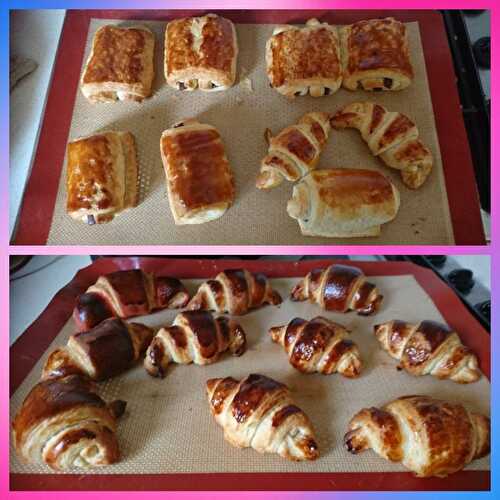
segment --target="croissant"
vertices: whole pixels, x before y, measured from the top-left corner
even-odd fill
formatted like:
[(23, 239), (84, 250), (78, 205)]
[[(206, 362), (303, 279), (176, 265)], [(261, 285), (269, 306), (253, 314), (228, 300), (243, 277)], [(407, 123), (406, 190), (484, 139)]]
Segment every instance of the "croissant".
[(260, 189), (268, 189), (278, 186), (285, 178), (289, 181), (296, 181), (315, 168), (319, 161), (320, 154), (327, 141), (331, 129), (329, 113), (313, 112), (303, 116), (297, 124), (287, 127), (274, 137), (270, 137), (271, 132), (267, 129), (266, 134), (269, 144), (268, 153), (261, 162), (260, 173), (255, 186)]
[(348, 331), (344, 326), (319, 316), (309, 321), (299, 318), (295, 318), (286, 325), (272, 327), (269, 331), (273, 341), (283, 346), (289, 356), (289, 360), (293, 367), (304, 373), (319, 372), (327, 375), (337, 372), (348, 378), (357, 377), (360, 373), (362, 365), (359, 350), (355, 343), (348, 339)]
[(224, 430), (224, 437), (232, 445), (239, 448), (251, 447), (261, 453), (277, 453), (283, 457), (295, 461), (314, 460), (320, 456), (311, 423), (305, 413), (293, 403), (288, 388), (281, 383), (260, 374), (251, 374), (239, 382), (232, 377), (209, 379), (206, 385), (211, 412), (217, 422)]
[(246, 350), (246, 339), (245, 332), (239, 324), (229, 318), (222, 316), (215, 318), (210, 312), (202, 311), (187, 311), (177, 315), (171, 327), (161, 328), (156, 335), (148, 348), (144, 363), (145, 368), (150, 375), (164, 377), (167, 367), (170, 362), (185, 364), (194, 363), (200, 365), (210, 364), (216, 361), (221, 353), (228, 350), (234, 355), (239, 356)]
[(229, 269), (218, 274), (215, 279), (204, 282), (187, 305), (187, 310), (213, 310), (221, 313), (225, 312), (235, 315), (241, 315), (246, 313), (250, 310), (268, 304), (276, 305), (282, 302), (280, 295), (274, 290), (265, 275), (258, 273), (254, 274), (244, 269)]
[(343, 313), (354, 309), (359, 315), (370, 315), (378, 311), (383, 298), (375, 285), (367, 281), (365, 276), (359, 268), (343, 265), (332, 265), (325, 269), (316, 269), (307, 274), (292, 290), (291, 297), (292, 301), (303, 301), (307, 299), (311, 302), (316, 303), (324, 309)]
[(78, 296), (73, 315), (78, 331), (89, 330), (105, 319), (111, 317), (127, 318), (147, 314), (156, 309), (168, 308), (172, 309), (184, 307), (189, 300), (189, 295), (183, 284), (177, 278), (165, 277), (158, 277), (138, 269), (133, 270), (117, 271), (98, 278), (97, 282), (93, 285), (83, 294)]
[(398, 320), (394, 320), (374, 326), (374, 333), (384, 349), (394, 358), (400, 361), (399, 367), (416, 376), (429, 374), (441, 379), (450, 379), (459, 383), (469, 383), (477, 381), (481, 376), (476, 356), (466, 347), (462, 343), (457, 333), (446, 326), (433, 321), (423, 321), (418, 324), (413, 324)]
[(350, 422), (344, 441), (347, 450), (356, 454), (371, 448), (382, 457), (394, 462), (400, 462), (421, 477), (437, 476), (444, 477), (462, 469), (473, 460), (487, 455), (490, 451), (490, 419), (482, 415), (470, 412), (461, 405), (417, 395), (402, 397), (391, 402), (381, 409), (375, 408), (366, 408), (357, 413)]
[(345, 106), (332, 117), (331, 124), (335, 129), (348, 128), (357, 128), (373, 154), (381, 158), (387, 166), (399, 170), (403, 181), (410, 188), (417, 189), (424, 183), (432, 170), (433, 160), (431, 152), (418, 138), (419, 134), (417, 127), (406, 115), (396, 112), (391, 112), (381, 105), (369, 102), (356, 102)]
[(130, 368), (145, 352), (153, 336), (153, 330), (144, 325), (137, 323), (127, 323), (117, 318), (111, 318), (102, 322), (97, 326), (86, 332), (79, 332), (70, 336), (66, 346), (55, 350), (49, 355), (43, 370), (42, 378), (58, 377), (71, 374), (85, 375), (91, 379), (99, 381), (110, 378)]
[(74, 468), (87, 468), (111, 464), (119, 460), (120, 454), (116, 433), (116, 420), (125, 410), (125, 402), (117, 400), (108, 405), (98, 396), (91, 381), (74, 375), (40, 381), (30, 392), (23, 403), (13, 422), (13, 440), (16, 451), (28, 463), (45, 463), (55, 470), (66, 470)]

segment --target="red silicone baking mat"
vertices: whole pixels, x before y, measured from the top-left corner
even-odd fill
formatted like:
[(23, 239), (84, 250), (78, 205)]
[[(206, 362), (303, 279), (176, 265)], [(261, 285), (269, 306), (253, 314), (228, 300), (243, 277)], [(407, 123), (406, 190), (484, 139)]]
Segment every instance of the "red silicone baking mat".
[[(404, 22), (418, 21), (420, 29), (442, 158), (455, 241), (459, 245), (485, 244), (481, 220), (479, 201), (467, 138), (463, 122), (453, 66), (443, 22), (440, 13), (432, 11), (337, 11), (224, 11), (219, 13), (238, 23), (299, 23), (311, 17), (338, 24), (347, 24), (361, 19), (394, 16)], [(27, 183), (13, 244), (45, 244), (48, 237), (69, 130), (90, 19), (95, 18), (169, 20), (176, 17), (204, 14), (200, 11), (185, 11), (69, 10), (65, 19), (39, 139), (30, 177)]]
[[(257, 490), (486, 490), (490, 488), (490, 471), (464, 471), (443, 479), (436, 478), (420, 479), (409, 473), (251, 473), (124, 475), (111, 474), (95, 475), (10, 474), (11, 490), (91, 490), (95, 489), (112, 490)], [(253, 272), (263, 272), (270, 277), (301, 277), (314, 268), (326, 266), (335, 261), (316, 260), (300, 262), (215, 260), (203, 259), (176, 259), (119, 257), (101, 259), (79, 271), (73, 280), (56, 294), (46, 309), (12, 346), (10, 352), (10, 393), (14, 393), (71, 315), (76, 295), (82, 292), (96, 280), (99, 275), (121, 269), (141, 268), (147, 271), (187, 278), (208, 278), (226, 268), (244, 267)], [(449, 325), (458, 329), (465, 343), (477, 353), (483, 373), (490, 378), (490, 339), (488, 334), (464, 307), (454, 292), (429, 270), (407, 263), (383, 262), (355, 262), (367, 275), (385, 276), (412, 275), (431, 298)]]

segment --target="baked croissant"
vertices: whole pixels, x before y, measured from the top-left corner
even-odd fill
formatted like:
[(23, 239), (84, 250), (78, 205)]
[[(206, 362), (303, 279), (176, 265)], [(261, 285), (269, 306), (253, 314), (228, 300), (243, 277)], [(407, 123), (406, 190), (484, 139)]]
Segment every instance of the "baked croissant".
[(183, 284), (176, 278), (155, 276), (151, 273), (146, 273), (139, 269), (118, 271), (99, 277), (96, 283), (89, 288), (86, 292), (78, 297), (73, 316), (78, 331), (83, 331), (91, 329), (105, 319), (113, 316), (123, 318), (148, 314), (157, 309), (172, 309), (184, 307), (189, 300), (189, 295)]
[(268, 189), (278, 186), (285, 179), (289, 181), (296, 181), (315, 168), (318, 163), (321, 152), (326, 143), (331, 128), (329, 113), (312, 112), (303, 116), (298, 123), (284, 129), (277, 136), (271, 137), (270, 129), (266, 129), (266, 138), (269, 144), (268, 153), (261, 162), (260, 173), (255, 186), (260, 189)]
[(436, 322), (426, 320), (417, 324), (413, 324), (398, 320), (394, 320), (374, 326), (374, 333), (383, 348), (394, 358), (400, 361), (399, 367), (416, 376), (429, 374), (441, 379), (450, 379), (459, 383), (469, 383), (477, 381), (481, 376), (476, 356), (466, 347), (462, 343), (457, 333), (446, 326)]
[(185, 364), (194, 363), (200, 365), (210, 364), (216, 361), (221, 353), (228, 350), (234, 355), (238, 356), (242, 354), (246, 347), (246, 339), (245, 332), (239, 324), (229, 318), (222, 316), (215, 318), (210, 312), (202, 311), (188, 311), (178, 314), (170, 327), (161, 328), (153, 339), (147, 351), (144, 363), (145, 368), (150, 375), (163, 377), (170, 362)]
[(13, 422), (13, 440), (16, 451), (27, 463), (45, 463), (55, 470), (66, 470), (74, 468), (87, 468), (111, 464), (118, 461), (120, 457), (118, 442), (116, 436), (116, 421), (124, 412), (126, 402), (117, 401), (107, 404), (98, 396), (91, 381), (75, 375), (50, 379), (39, 382), (30, 392), (23, 403)]
[(87, 332), (79, 332), (71, 335), (66, 346), (55, 350), (49, 355), (43, 370), (42, 378), (58, 377), (71, 374), (85, 375), (91, 379), (99, 381), (110, 378), (130, 368), (145, 352), (153, 337), (153, 330), (144, 325), (137, 323), (127, 323), (117, 318), (109, 318)]
[(325, 269), (315, 269), (306, 275), (292, 290), (291, 297), (292, 301), (301, 301), (308, 300), (319, 305), (324, 309), (343, 313), (353, 310), (362, 315), (370, 315), (378, 311), (383, 298), (375, 285), (367, 281), (365, 276), (359, 268), (343, 265), (332, 265)]
[(239, 448), (251, 447), (261, 453), (267, 452), (277, 453), (283, 457), (295, 461), (314, 460), (320, 456), (311, 423), (305, 413), (295, 405), (286, 386), (274, 380), (259, 374), (252, 374), (240, 381), (231, 377), (210, 379), (206, 385), (211, 412), (217, 422), (224, 430), (224, 437), (232, 445)]
[(332, 117), (331, 124), (335, 129), (348, 128), (357, 128), (373, 154), (382, 159), (387, 166), (399, 170), (403, 181), (410, 188), (417, 189), (424, 183), (432, 170), (433, 160), (430, 150), (419, 140), (419, 133), (415, 123), (405, 115), (397, 112), (391, 112), (381, 105), (369, 102), (355, 102), (344, 107)]
[(362, 365), (359, 350), (355, 343), (348, 339), (348, 331), (344, 326), (319, 316), (307, 321), (301, 318), (295, 318), (286, 325), (272, 327), (269, 331), (273, 341), (284, 347), (289, 357), (290, 364), (298, 370), (305, 373), (318, 372), (328, 375), (337, 372), (346, 377), (351, 378), (357, 377), (360, 373)]
[(473, 460), (487, 455), (490, 451), (490, 419), (482, 415), (470, 412), (462, 405), (416, 395), (403, 397), (391, 402), (382, 408), (366, 408), (357, 413), (350, 422), (344, 441), (348, 451), (356, 454), (371, 448), (382, 457), (395, 462), (400, 462), (421, 477), (437, 476), (444, 477), (462, 469)]
[(213, 310), (221, 313), (225, 312), (235, 315), (241, 315), (246, 313), (251, 309), (258, 308), (266, 304), (278, 305), (282, 302), (280, 295), (272, 288), (270, 283), (264, 274), (258, 273), (254, 274), (244, 269), (229, 269), (218, 274), (214, 280), (208, 280), (202, 284), (187, 306), (187, 310)]

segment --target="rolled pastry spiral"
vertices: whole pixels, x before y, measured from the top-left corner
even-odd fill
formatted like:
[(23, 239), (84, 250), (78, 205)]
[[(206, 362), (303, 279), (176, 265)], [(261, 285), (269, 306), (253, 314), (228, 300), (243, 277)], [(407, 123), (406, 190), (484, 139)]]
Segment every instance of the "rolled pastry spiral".
[(138, 323), (127, 323), (118, 318), (110, 318), (102, 322), (92, 329), (86, 332), (81, 332), (71, 335), (66, 346), (55, 350), (50, 354), (43, 369), (42, 378), (59, 377), (64, 375), (75, 374), (85, 375), (91, 379), (98, 381), (104, 380), (117, 375), (132, 367), (143, 355), (153, 336), (153, 329)]
[(419, 132), (414, 122), (404, 114), (397, 112), (391, 112), (381, 105), (370, 102), (355, 102), (343, 107), (331, 118), (331, 124), (335, 129), (354, 128), (358, 130), (373, 154), (381, 159), (387, 166), (399, 170), (403, 181), (408, 188), (417, 189), (422, 185), (430, 174), (433, 164), (432, 154), (419, 138)]
[(295, 318), (286, 325), (272, 327), (269, 332), (273, 341), (284, 347), (289, 357), (290, 364), (303, 373), (319, 372), (327, 375), (337, 372), (346, 377), (351, 378), (359, 376), (362, 365), (359, 350), (355, 343), (348, 339), (348, 332), (346, 328), (339, 324), (319, 316), (307, 321), (301, 318)]
[(363, 272), (357, 267), (336, 264), (324, 269), (315, 269), (306, 275), (292, 290), (291, 297), (292, 301), (302, 301), (307, 300), (318, 305), (326, 310), (345, 313), (352, 310), (361, 315), (370, 315), (377, 312), (383, 299), (375, 285), (367, 281)]
[(242, 315), (253, 309), (261, 307), (266, 304), (276, 305), (281, 303), (281, 297), (272, 287), (266, 276), (260, 273), (253, 274), (244, 269), (228, 269), (218, 274), (215, 279), (204, 282), (187, 305), (187, 310), (212, 310), (221, 313), (225, 312), (235, 315)]
[(118, 442), (116, 436), (116, 420), (125, 411), (125, 402), (116, 401), (108, 405), (98, 396), (92, 383), (88, 380), (75, 375), (43, 380), (35, 385), (24, 401), (13, 422), (13, 436), (15, 448), (20, 457), (30, 463), (45, 463), (55, 470), (69, 470), (75, 468), (88, 468), (111, 464), (118, 461), (120, 457)]
[(126, 318), (148, 314), (155, 310), (168, 308), (172, 309), (184, 307), (189, 300), (189, 295), (183, 284), (176, 278), (157, 276), (138, 269), (118, 271), (99, 277), (96, 283), (90, 287), (84, 294), (78, 296), (73, 315), (78, 331), (85, 331), (91, 329), (105, 319), (112, 317)]
[(374, 326), (374, 333), (383, 348), (394, 358), (400, 361), (398, 366), (414, 376), (431, 375), (441, 379), (449, 379), (462, 384), (478, 381), (481, 376), (477, 358), (467, 347), (463, 345), (458, 334), (446, 326), (433, 321), (425, 320), (417, 324), (413, 324), (398, 320), (394, 320)]
[(246, 347), (246, 338), (244, 330), (238, 323), (226, 317), (222, 316), (215, 318), (210, 312), (202, 311), (186, 311), (177, 315), (172, 325), (159, 330), (148, 348), (144, 362), (145, 368), (150, 375), (164, 377), (168, 366), (171, 362), (186, 364), (193, 363), (203, 365), (214, 363), (218, 359), (220, 354), (228, 350), (234, 355), (238, 356), (242, 354)]
[(423, 477), (435, 476), (444, 477), (462, 469), (473, 460), (487, 455), (490, 451), (490, 419), (482, 415), (470, 412), (463, 405), (435, 399), (425, 396), (417, 395), (402, 397), (391, 402), (380, 409), (373, 407), (363, 409), (355, 415), (349, 423), (348, 430), (344, 437), (345, 446), (350, 453), (357, 454), (371, 448), (380, 456), (394, 462), (400, 462), (418, 476)]
[(291, 181), (297, 181), (317, 166), (322, 151), (327, 141), (331, 129), (330, 122), (330, 114), (322, 112), (311, 112), (301, 117), (297, 124), (292, 125), (284, 129), (273, 138), (269, 129), (265, 132), (269, 144), (268, 153), (261, 162), (260, 173), (256, 182), (256, 187), (260, 189), (269, 189), (280, 185), (284, 179)]
[(206, 388), (211, 411), (216, 421), (224, 429), (224, 437), (231, 445), (241, 448), (251, 447), (261, 453), (277, 453), (283, 457), (293, 461), (314, 460), (319, 456), (318, 446), (315, 439), (311, 423), (305, 413), (293, 403), (288, 388), (284, 385), (263, 375), (252, 374), (240, 381), (231, 377), (211, 379), (207, 381)]

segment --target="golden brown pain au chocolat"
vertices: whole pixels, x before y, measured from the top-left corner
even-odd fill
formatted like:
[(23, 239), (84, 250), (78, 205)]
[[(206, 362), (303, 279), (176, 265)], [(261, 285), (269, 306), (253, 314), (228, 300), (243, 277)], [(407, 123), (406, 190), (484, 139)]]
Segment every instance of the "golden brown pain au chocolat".
[(326, 310), (346, 313), (352, 309), (361, 315), (369, 315), (377, 312), (383, 299), (375, 285), (367, 281), (363, 272), (357, 267), (336, 264), (323, 269), (315, 269), (306, 275), (294, 288), (291, 293), (291, 300), (296, 301), (308, 300), (319, 305)]
[(292, 98), (309, 94), (314, 97), (318, 97), (333, 94), (339, 89), (342, 81), (342, 69), (340, 55), (340, 47), (337, 29), (327, 23), (321, 23), (316, 19), (309, 19), (304, 27), (289, 25), (277, 26), (273, 31), (273, 36), (266, 42), (266, 70), (271, 86), (283, 95)]
[(49, 355), (43, 370), (42, 378), (58, 377), (74, 373), (84, 375), (94, 380), (104, 380), (112, 377), (130, 368), (142, 357), (153, 337), (153, 330), (144, 325), (137, 323), (127, 323), (117, 317), (105, 320), (89, 331), (76, 333), (70, 337), (66, 346), (55, 350)]
[(319, 457), (319, 453), (311, 422), (304, 412), (294, 404), (287, 387), (281, 383), (260, 374), (252, 374), (240, 381), (231, 377), (211, 379), (207, 381), (206, 388), (211, 411), (217, 423), (223, 428), (225, 439), (232, 445), (239, 448), (251, 447), (261, 453), (277, 453), (283, 457), (293, 461), (314, 460)]
[(378, 104), (370, 102), (355, 102), (341, 108), (331, 119), (331, 126), (337, 129), (346, 128), (354, 128), (358, 130), (373, 154), (378, 157), (388, 166), (398, 170), (405, 185), (412, 189), (417, 189), (423, 184), (431, 172), (433, 164), (432, 154), (419, 138), (419, 132), (417, 127), (411, 119), (402, 113), (389, 111), (384, 107)]
[(92, 49), (85, 66), (81, 81), (81, 89), (84, 96), (92, 102), (113, 102), (119, 100), (128, 100), (141, 101), (151, 95), (152, 85), (154, 74), (154, 45), (155, 41), (153, 33), (145, 27), (133, 27), (127, 28), (107, 25), (98, 29), (94, 36)]
[(208, 311), (186, 311), (177, 315), (171, 327), (163, 327), (156, 334), (148, 348), (144, 362), (144, 366), (150, 375), (164, 377), (168, 366), (171, 362), (183, 364), (188, 364), (192, 362), (199, 365), (211, 364), (217, 361), (220, 354), (228, 350), (234, 355), (239, 356), (246, 350), (246, 336), (244, 331), (238, 323), (224, 316), (215, 317)]
[(445, 325), (433, 321), (425, 320), (415, 325), (398, 319), (374, 326), (374, 333), (383, 348), (394, 358), (400, 361), (399, 367), (411, 374), (417, 376), (429, 374), (441, 379), (450, 379), (459, 383), (469, 383), (477, 381), (481, 376), (476, 356), (462, 343), (457, 333)]
[(191, 91), (197, 89), (204, 91), (218, 91), (225, 90), (233, 85), (236, 77), (236, 66), (238, 50), (235, 27), (231, 21), (213, 14), (209, 14), (205, 16), (179, 19), (168, 22), (165, 34), (165, 57), (164, 68), (166, 80), (168, 85), (179, 90)]
[(251, 273), (244, 269), (228, 269), (218, 274), (215, 279), (209, 280), (202, 284), (187, 306), (187, 310), (212, 310), (218, 312), (225, 312), (236, 315), (242, 315), (252, 309), (259, 308), (266, 304), (279, 305), (282, 301), (280, 295), (274, 290), (266, 276), (261, 273)]
[(470, 412), (463, 405), (416, 395), (402, 397), (386, 405), (382, 409), (374, 408), (366, 408), (357, 413), (350, 422), (344, 441), (347, 450), (354, 454), (359, 453), (371, 448), (382, 457), (395, 462), (400, 462), (418, 476), (423, 477), (437, 476), (443, 477), (461, 470), (473, 460), (487, 455), (490, 451), (490, 419), (482, 415)]
[(346, 377), (351, 378), (359, 376), (362, 366), (359, 350), (355, 343), (348, 339), (348, 331), (344, 326), (319, 316), (308, 321), (301, 318), (294, 318), (286, 325), (272, 327), (269, 332), (273, 341), (283, 346), (289, 357), (290, 364), (300, 371), (306, 373), (319, 372), (327, 375), (337, 372)]
[(130, 132), (108, 131), (76, 139), (69, 143), (67, 149), (67, 167), (66, 180), (67, 200), (66, 205), (67, 213), (74, 219), (91, 225), (110, 222), (124, 211), (137, 205), (138, 199), (138, 190), (137, 186), (138, 172), (135, 138)]
[(167, 189), (171, 211), (174, 219), (175, 224), (198, 224), (210, 221), (221, 217), (232, 204), (235, 196), (235, 191), (233, 175), (220, 134), (212, 125), (202, 124), (192, 118), (177, 124), (163, 132), (160, 144), (161, 153), (166, 179)]
[(133, 270), (117, 271), (99, 277), (96, 283), (88, 288), (86, 292), (78, 297), (73, 313), (73, 317), (76, 324), (77, 331), (85, 331), (91, 329), (105, 319), (112, 317), (126, 318), (148, 314), (155, 310), (168, 308), (172, 309), (184, 307), (189, 300), (189, 295), (183, 284), (176, 278), (155, 275), (138, 269)]
[(88, 468), (111, 464), (118, 461), (120, 457), (119, 447), (115, 432), (117, 418), (121, 416), (125, 409), (125, 402), (117, 400), (107, 405), (96, 393), (94, 385), (88, 380), (75, 375), (43, 380), (35, 385), (24, 401), (13, 422), (13, 440), (16, 451), (23, 460), (30, 463), (45, 463), (55, 470), (67, 470), (75, 468)]
[(390, 91), (401, 90), (409, 86), (413, 80), (414, 74), (410, 59), (407, 32), (404, 24), (391, 18), (362, 21), (340, 28), (340, 37), (343, 71), (343, 86), (351, 91), (359, 88), (370, 91)]
[(302, 234), (309, 236), (335, 237), (340, 238), (378, 236), (381, 232), (381, 226), (395, 218), (401, 205), (399, 191), (389, 179), (377, 171), (363, 169), (331, 168), (312, 171), (293, 187), (292, 197), (287, 204), (288, 215), (297, 220)]
[(289, 181), (296, 181), (315, 168), (319, 160), (321, 152), (327, 141), (330, 130), (330, 114), (321, 112), (306, 113), (296, 124), (283, 129), (275, 138), (270, 136), (271, 132), (268, 128), (265, 133), (269, 143), (268, 153), (261, 162), (260, 172), (255, 186), (260, 189), (268, 189), (278, 186), (285, 179)]

